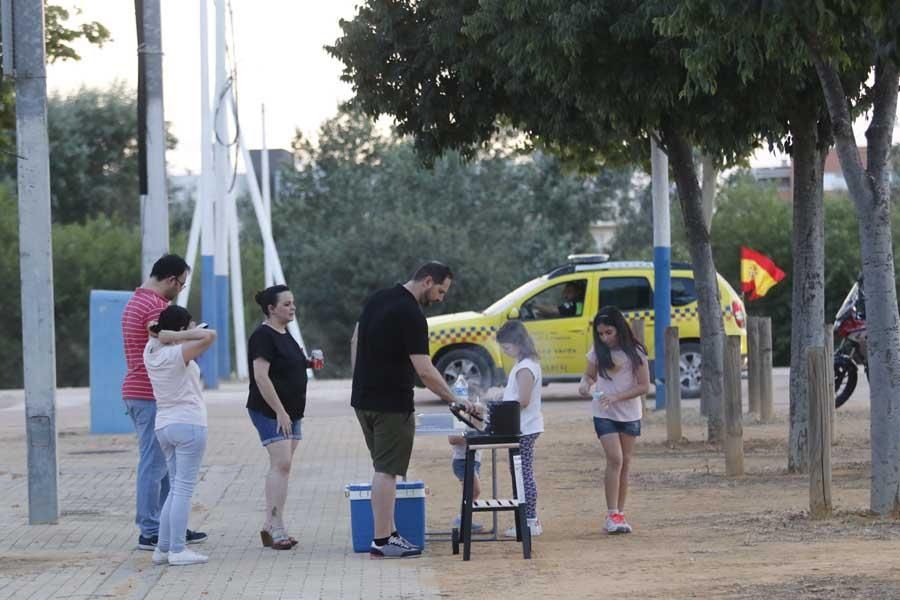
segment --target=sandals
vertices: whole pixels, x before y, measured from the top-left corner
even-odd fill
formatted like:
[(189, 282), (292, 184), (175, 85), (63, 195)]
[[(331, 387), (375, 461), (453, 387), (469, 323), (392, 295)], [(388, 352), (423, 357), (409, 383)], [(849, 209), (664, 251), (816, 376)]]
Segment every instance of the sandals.
[(273, 535), (272, 531), (263, 528), (260, 532), (261, 542), (264, 547), (269, 547), (275, 550), (290, 550), (299, 543), (295, 538), (287, 535), (283, 530), (276, 530)]

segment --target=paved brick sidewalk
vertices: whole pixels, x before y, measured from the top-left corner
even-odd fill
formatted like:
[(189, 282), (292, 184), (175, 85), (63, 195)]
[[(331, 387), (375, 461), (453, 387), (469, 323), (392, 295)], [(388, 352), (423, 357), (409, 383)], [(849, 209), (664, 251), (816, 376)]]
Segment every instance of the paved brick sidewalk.
[(190, 526), (209, 532), (210, 538), (200, 549), (211, 557), (209, 564), (175, 568), (152, 566), (150, 552), (136, 550), (137, 534), (134, 519), (135, 440), (133, 435), (89, 435), (89, 411), (85, 390), (59, 390), (58, 399), (60, 521), (57, 525), (31, 526), (27, 525), (27, 477), (23, 411), (19, 394), (0, 391), (0, 600), (116, 598), (138, 599), (255, 598), (266, 599), (327, 598), (437, 598), (431, 560), (381, 561), (351, 551), (349, 504), (343, 493), (345, 483), (370, 480), (371, 464), (346, 395), (346, 382), (312, 382), (301, 444), (294, 465), (286, 518), (291, 533), (301, 541), (293, 551), (278, 552), (261, 548), (258, 532), (264, 512), (263, 487), (267, 459), (243, 407), (245, 386), (228, 385), (207, 394), (209, 409), (209, 444), (194, 497)]

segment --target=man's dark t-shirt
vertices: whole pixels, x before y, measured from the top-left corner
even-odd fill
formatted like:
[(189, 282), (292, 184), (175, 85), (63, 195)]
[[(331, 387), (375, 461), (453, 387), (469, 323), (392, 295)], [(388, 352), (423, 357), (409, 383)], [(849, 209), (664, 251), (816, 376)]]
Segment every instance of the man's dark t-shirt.
[(397, 286), (375, 292), (366, 302), (358, 322), (356, 361), (354, 370), (351, 405), (356, 408), (381, 412), (410, 412), (414, 410), (413, 391), (416, 375), (409, 355), (428, 355), (428, 331), (427, 322), (418, 301), (404, 286)]
[(248, 354), (250, 385), (246, 407), (262, 413), (273, 419), (277, 416), (263, 398), (255, 381), (253, 362), (256, 358), (263, 358), (270, 363), (269, 376), (286, 411), (293, 421), (302, 418), (305, 412), (307, 380), (307, 356), (289, 332), (280, 333), (263, 322), (251, 335), (248, 344)]

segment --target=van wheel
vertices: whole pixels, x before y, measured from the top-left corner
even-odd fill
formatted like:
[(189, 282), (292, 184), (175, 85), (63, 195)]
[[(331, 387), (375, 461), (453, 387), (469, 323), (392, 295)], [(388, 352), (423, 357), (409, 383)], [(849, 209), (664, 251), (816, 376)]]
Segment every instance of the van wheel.
[(700, 344), (696, 342), (685, 342), (680, 344), (679, 370), (680, 374), (681, 394), (683, 398), (696, 398), (700, 397), (701, 385), (701, 353)]
[(470, 387), (476, 387), (482, 390), (486, 390), (492, 386), (492, 376), (490, 366), (482, 354), (475, 350), (462, 348), (449, 351), (440, 357), (436, 364), (436, 368), (442, 374), (449, 387), (453, 385), (459, 375), (463, 375), (466, 381)]

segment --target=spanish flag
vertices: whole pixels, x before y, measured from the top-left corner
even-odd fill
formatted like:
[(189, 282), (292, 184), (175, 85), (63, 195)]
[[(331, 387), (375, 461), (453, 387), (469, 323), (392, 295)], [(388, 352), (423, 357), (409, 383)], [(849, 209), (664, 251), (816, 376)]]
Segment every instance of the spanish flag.
[(748, 300), (754, 300), (763, 297), (771, 288), (785, 277), (785, 273), (773, 263), (769, 257), (741, 245), (741, 281), (742, 291), (746, 296)]

